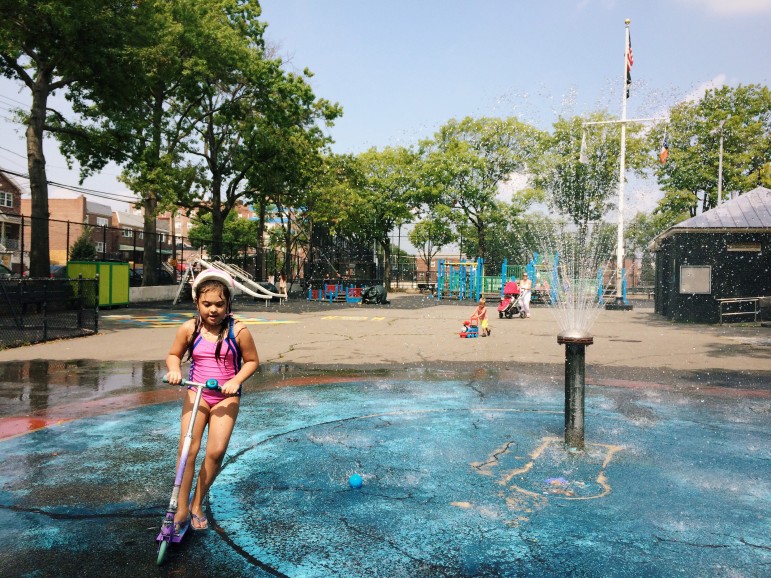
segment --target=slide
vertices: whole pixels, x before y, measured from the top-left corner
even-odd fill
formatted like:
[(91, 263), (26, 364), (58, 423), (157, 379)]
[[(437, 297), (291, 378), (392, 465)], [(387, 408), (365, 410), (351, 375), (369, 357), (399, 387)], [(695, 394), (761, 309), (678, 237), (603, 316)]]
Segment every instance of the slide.
[(198, 258), (191, 265), (198, 264), (205, 268), (215, 268), (226, 272), (233, 278), (236, 286), (243, 292), (253, 297), (261, 299), (269, 300), (275, 297), (282, 299), (287, 299), (287, 293), (278, 293), (270, 291), (252, 279), (250, 275), (238, 267), (227, 264), (221, 261), (208, 261), (202, 258)]

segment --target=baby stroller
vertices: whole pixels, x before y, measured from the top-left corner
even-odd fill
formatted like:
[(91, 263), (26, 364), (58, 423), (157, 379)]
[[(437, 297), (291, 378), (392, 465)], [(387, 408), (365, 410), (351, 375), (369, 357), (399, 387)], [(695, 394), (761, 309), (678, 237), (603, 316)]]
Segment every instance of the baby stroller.
[(504, 287), (504, 297), (498, 307), (499, 318), (503, 318), (504, 316), (508, 319), (510, 319), (516, 315), (519, 315), (523, 319), (526, 315), (522, 307), (520, 291), (517, 283), (513, 281), (508, 281)]

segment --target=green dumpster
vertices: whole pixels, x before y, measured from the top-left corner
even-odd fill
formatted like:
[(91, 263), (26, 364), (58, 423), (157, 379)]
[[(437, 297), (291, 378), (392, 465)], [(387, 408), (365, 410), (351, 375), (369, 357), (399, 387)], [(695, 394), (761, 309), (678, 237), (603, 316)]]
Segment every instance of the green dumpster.
[(94, 278), (99, 274), (99, 306), (108, 306), (129, 305), (129, 264), (125, 262), (74, 261), (70, 261), (67, 266), (67, 276), (76, 280), (80, 274), (84, 278)]

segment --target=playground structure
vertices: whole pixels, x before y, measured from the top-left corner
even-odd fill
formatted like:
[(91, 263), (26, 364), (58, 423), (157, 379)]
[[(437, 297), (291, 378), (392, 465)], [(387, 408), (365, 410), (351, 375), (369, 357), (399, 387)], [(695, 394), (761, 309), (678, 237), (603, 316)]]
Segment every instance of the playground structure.
[(452, 262), (440, 259), (437, 266), (437, 277), (436, 296), (437, 300), (446, 299), (456, 299), (460, 300), (471, 299), (478, 301), (483, 292), (484, 262), (482, 258), (478, 258), (474, 261), (462, 261)]
[(179, 302), (186, 284), (192, 281), (195, 269), (200, 267), (200, 270), (210, 269), (215, 269), (223, 271), (227, 273), (233, 278), (235, 285), (241, 292), (251, 296), (256, 299), (263, 299), (266, 303), (274, 298), (278, 298), (282, 301), (288, 298), (286, 293), (279, 293), (271, 291), (255, 280), (253, 276), (238, 266), (216, 259), (210, 261), (200, 257), (190, 262), (183, 274), (173, 304), (175, 305)]
[(342, 283), (324, 283), (322, 287), (318, 289), (308, 288), (307, 297), (307, 301), (327, 301), (331, 303), (339, 302), (356, 303), (362, 302), (362, 287), (352, 285), (348, 286)]
[(528, 273), (531, 279), (537, 280), (540, 276), (540, 269), (535, 259), (526, 265), (509, 265), (505, 258), (503, 262), (500, 275), (486, 276), (484, 269), (484, 261), (481, 257), (473, 261), (468, 260), (453, 262), (439, 259), (437, 269), (437, 278), (436, 299), (447, 299), (470, 300), (478, 301), (480, 297), (504, 299), (504, 287), (508, 281), (521, 279), (524, 272)]

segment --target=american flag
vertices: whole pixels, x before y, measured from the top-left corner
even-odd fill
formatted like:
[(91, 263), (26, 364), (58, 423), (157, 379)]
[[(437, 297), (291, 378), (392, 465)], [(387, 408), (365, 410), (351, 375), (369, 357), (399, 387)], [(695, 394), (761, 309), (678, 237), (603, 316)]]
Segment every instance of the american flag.
[(625, 57), (626, 61), (626, 71), (627, 75), (626, 82), (626, 97), (629, 98), (629, 91), (632, 80), (631, 79), (631, 69), (633, 65), (634, 61), (631, 43), (631, 37), (630, 35)]

